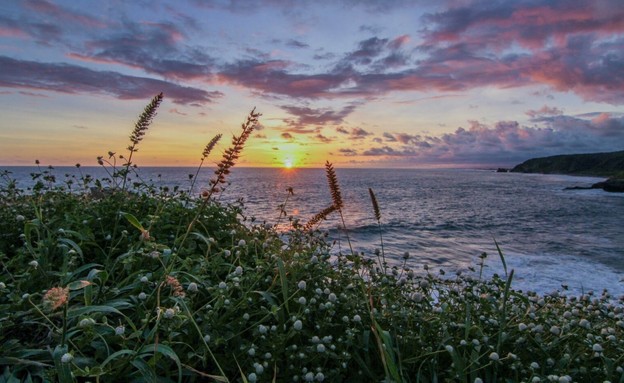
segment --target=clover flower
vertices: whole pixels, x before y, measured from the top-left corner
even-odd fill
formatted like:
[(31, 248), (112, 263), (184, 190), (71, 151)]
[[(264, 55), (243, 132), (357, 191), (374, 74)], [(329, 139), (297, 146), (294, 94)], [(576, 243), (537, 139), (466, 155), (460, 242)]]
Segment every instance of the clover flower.
[(167, 308), (165, 311), (164, 316), (166, 319), (170, 319), (174, 317), (175, 315), (175, 310), (171, 308)]
[(263, 325), (259, 325), (258, 328), (259, 333), (262, 334), (266, 334), (268, 332), (268, 328), (267, 327)]
[(251, 372), (247, 377), (247, 380), (251, 383), (255, 383), (257, 381), (257, 377), (256, 373)]
[(125, 326), (121, 325), (120, 325), (115, 328), (115, 334), (119, 336), (123, 336), (125, 332)]
[(241, 266), (237, 266), (235, 269), (234, 274), (239, 276), (243, 274), (243, 268)]
[(74, 359), (73, 355), (69, 353), (66, 353), (62, 355), (61, 360), (62, 363), (69, 363)]
[(39, 265), (38, 261), (34, 260), (32, 262), (31, 260), (28, 264), (32, 267), (36, 269), (37, 269)]
[(493, 361), (498, 361), (500, 359), (498, 354), (496, 352), (492, 352), (489, 356), (489, 359)]
[(317, 352), (322, 353), (326, 351), (326, 350), (325, 346), (321, 343), (322, 344), (318, 344), (316, 348)]
[(301, 330), (303, 325), (301, 320), (296, 320), (293, 324), (293, 328), (298, 331)]
[(51, 310), (55, 310), (68, 303), (69, 297), (69, 288), (54, 287), (48, 290), (45, 294), (43, 298), (43, 302), (45, 306), (49, 307)]
[(138, 298), (141, 300), (145, 300), (147, 297), (146, 293), (142, 292), (140, 294), (139, 292)]
[(298, 288), (301, 290), (305, 290), (307, 286), (306, 282), (303, 280), (302, 280), (298, 282)]
[(361, 317), (357, 314), (356, 313), (353, 317), (353, 321), (358, 323), (361, 322)]
[(197, 283), (193, 282), (192, 282), (188, 284), (187, 290), (191, 292), (196, 292), (198, 291), (198, 287)]
[(183, 288), (179, 281), (176, 278), (172, 276), (167, 276), (165, 283), (167, 285), (172, 289), (173, 295), (173, 296), (180, 297), (185, 297), (185, 293)]

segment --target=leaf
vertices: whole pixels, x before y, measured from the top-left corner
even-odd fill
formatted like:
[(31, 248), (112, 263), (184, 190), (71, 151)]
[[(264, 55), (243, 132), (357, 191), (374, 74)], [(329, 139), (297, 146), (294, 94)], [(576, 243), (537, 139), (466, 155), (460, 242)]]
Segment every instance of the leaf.
[(495, 239), (494, 240), (499, 256), (501, 259), (505, 273), (506, 278), (508, 275), (507, 271), (507, 267), (505, 259), (501, 249), (500, 249), (499, 245)]
[(70, 363), (63, 363), (61, 359), (62, 359), (63, 355), (69, 351), (66, 345), (62, 346), (59, 345), (55, 347), (53, 353), (53, 357), (57, 375), (59, 383), (73, 383), (74, 381), (71, 372)]
[(290, 312), (288, 302), (288, 288), (285, 268), (282, 260), (278, 258), (277, 263), (279, 271), (283, 298), (287, 313), (290, 314)]
[(179, 358), (175, 351), (168, 346), (163, 344), (157, 344), (153, 344), (147, 345), (141, 348), (138, 352), (139, 357), (142, 357), (148, 354), (154, 354), (159, 353), (173, 360), (176, 364), (178, 368), (178, 382), (182, 382), (182, 372), (181, 363)]
[(142, 232), (146, 231), (142, 225), (136, 217), (130, 213), (120, 212), (121, 215), (132, 225)]

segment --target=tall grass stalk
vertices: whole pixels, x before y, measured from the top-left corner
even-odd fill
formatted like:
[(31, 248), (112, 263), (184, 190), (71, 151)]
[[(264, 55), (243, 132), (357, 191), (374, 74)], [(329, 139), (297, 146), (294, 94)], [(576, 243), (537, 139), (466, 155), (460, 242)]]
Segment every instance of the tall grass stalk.
[(333, 202), (334, 209), (339, 213), (341, 220), (343, 229), (350, 249), (351, 255), (355, 255), (350, 239), (342, 210), (344, 204), (342, 198), (341, 193), (338, 182), (338, 179), (332, 164), (327, 160), (325, 166), (327, 179), (329, 184), (329, 187)]
[(208, 142), (204, 149), (202, 153), (202, 157), (189, 189), (189, 194), (193, 192), (193, 189), (197, 179), (200, 171), (206, 158), (207, 158), (221, 138), (223, 134), (217, 134)]
[(378, 255), (378, 261), (380, 265), (380, 268), (385, 274), (387, 265), (385, 258), (384, 244), (383, 240), (383, 236), (381, 222), (381, 213), (377, 199), (371, 187), (368, 189), (373, 209), (374, 215), (378, 225), (379, 231), (380, 240), (381, 254), (382, 259), (380, 260)]
[(132, 158), (134, 153), (138, 151), (138, 144), (142, 141), (144, 136), (153, 120), (156, 114), (157, 110), (163, 99), (163, 93), (161, 92), (153, 98), (149, 104), (145, 108), (143, 112), (135, 124), (135, 127), (130, 136), (131, 143), (127, 148), (129, 154), (125, 164), (122, 164), (125, 168), (122, 174), (123, 178), (122, 187), (121, 186), (122, 191), (126, 191), (126, 185), (129, 172), (132, 165)]

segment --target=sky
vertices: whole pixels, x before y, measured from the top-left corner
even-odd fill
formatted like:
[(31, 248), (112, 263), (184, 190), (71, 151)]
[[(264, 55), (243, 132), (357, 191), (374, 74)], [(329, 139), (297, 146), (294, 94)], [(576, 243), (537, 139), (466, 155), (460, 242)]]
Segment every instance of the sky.
[(624, 150), (624, 3), (620, 0), (441, 0), (437, 1), (371, 0), (213, 0), (144, 1), (5, 0), (0, 2), (0, 165), (33, 165), (36, 159), (45, 165), (97, 165), (97, 157), (110, 151), (127, 155), (128, 138), (143, 108), (161, 91), (165, 97), (134, 159), (140, 166), (198, 166), (204, 147), (219, 132), (224, 136), (208, 160), (216, 164), (252, 108), (262, 113), (258, 127), (248, 141), (237, 166), (320, 167), (328, 160), (336, 167), (424, 168), (429, 167), (509, 167), (531, 158), (551, 155)]

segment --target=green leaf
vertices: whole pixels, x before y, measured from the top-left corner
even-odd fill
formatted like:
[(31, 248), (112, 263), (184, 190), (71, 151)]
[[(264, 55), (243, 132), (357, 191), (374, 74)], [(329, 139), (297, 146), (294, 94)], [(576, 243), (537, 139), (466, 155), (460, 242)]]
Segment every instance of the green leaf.
[(182, 382), (182, 371), (180, 359), (173, 349), (163, 344), (157, 344), (153, 344), (147, 345), (141, 348), (138, 352), (139, 357), (142, 357), (148, 354), (154, 354), (159, 353), (173, 360), (176, 364), (178, 368), (178, 382)]
[(53, 355), (54, 363), (56, 368), (56, 372), (58, 376), (59, 383), (73, 383), (74, 381), (71, 372), (70, 363), (63, 363), (61, 360), (63, 355), (67, 353), (68, 349), (66, 345), (62, 346), (59, 345), (54, 348)]
[(135, 216), (130, 213), (120, 212), (121, 215), (132, 225), (142, 232), (146, 231), (145, 230), (141, 223), (139, 221)]

